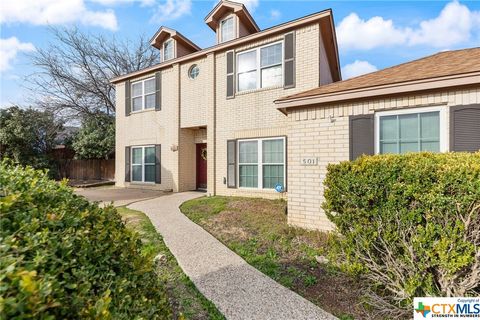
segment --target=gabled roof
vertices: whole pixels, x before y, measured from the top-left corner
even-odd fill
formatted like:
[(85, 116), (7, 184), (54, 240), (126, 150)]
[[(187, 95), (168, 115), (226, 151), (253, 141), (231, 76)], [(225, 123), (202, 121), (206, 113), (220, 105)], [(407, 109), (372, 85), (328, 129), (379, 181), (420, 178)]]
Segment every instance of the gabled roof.
[(161, 45), (164, 39), (170, 37), (182, 43), (185, 47), (190, 48), (194, 52), (202, 49), (199, 47), (179, 32), (173, 29), (163, 26), (162, 25), (149, 42), (151, 45), (161, 50)]
[(174, 64), (183, 62), (205, 56), (211, 53), (215, 52), (228, 50), (237, 46), (245, 44), (277, 34), (283, 33), (302, 26), (327, 20), (328, 31), (330, 34), (330, 45), (327, 47), (332, 49), (327, 51), (327, 55), (331, 55), (331, 59), (336, 62), (331, 67), (333, 70), (335, 78), (340, 78), (340, 72), (337, 47), (332, 12), (330, 8), (322, 11), (318, 12), (287, 22), (268, 28), (256, 33), (212, 46), (186, 55), (162, 62), (146, 68), (119, 76), (109, 80), (113, 83), (117, 83), (123, 81), (162, 69), (170, 67)]
[(240, 19), (248, 30), (252, 33), (260, 31), (260, 29), (244, 5), (241, 3), (230, 1), (225, 0), (221, 0), (212, 10), (205, 18), (205, 22), (211, 29), (215, 31), (218, 25), (219, 21), (226, 13), (231, 12), (235, 13)]
[(363, 99), (374, 96), (441, 88), (449, 86), (457, 86), (471, 84), (480, 84), (480, 48), (472, 48), (459, 50), (442, 52), (419, 59), (346, 80), (332, 83), (310, 90), (281, 98), (275, 101), (282, 108), (334, 102), (363, 98)]

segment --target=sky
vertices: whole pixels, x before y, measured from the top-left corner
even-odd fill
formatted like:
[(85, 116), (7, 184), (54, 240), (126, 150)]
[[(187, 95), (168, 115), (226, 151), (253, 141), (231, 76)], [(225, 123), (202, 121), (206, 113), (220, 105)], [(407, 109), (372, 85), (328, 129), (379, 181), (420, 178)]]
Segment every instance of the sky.
[[(318, 0), (302, 1), (242, 0), (261, 29), (263, 29), (329, 8), (333, 9), (343, 79), (378, 70), (442, 51), (474, 47), (480, 47), (480, 1), (359, 1), (330, 1)], [(127, 40), (134, 40), (140, 35), (145, 35), (148, 39), (163, 25), (177, 30), (204, 49), (215, 44), (215, 34), (204, 22), (204, 18), (217, 3), (213, 0), (0, 0), (0, 108), (14, 104), (27, 105), (29, 93), (23, 85), (25, 78), (36, 71), (30, 63), (29, 55), (38, 49), (47, 47), (53, 40), (48, 26), (69, 27), (75, 26), (92, 34), (100, 34)]]

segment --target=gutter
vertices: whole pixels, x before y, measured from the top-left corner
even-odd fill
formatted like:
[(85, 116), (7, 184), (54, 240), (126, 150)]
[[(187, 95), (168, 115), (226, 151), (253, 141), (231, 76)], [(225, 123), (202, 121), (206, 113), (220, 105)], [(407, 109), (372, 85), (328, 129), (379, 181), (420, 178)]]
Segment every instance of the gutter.
[(169, 67), (177, 63), (183, 62), (205, 56), (210, 53), (222, 50), (226, 50), (236, 46), (279, 33), (286, 31), (292, 28), (311, 23), (326, 17), (332, 17), (332, 12), (330, 8), (289, 22), (288, 22), (272, 27), (256, 33), (226, 42), (180, 57), (166, 61), (150, 67), (114, 78), (109, 81), (114, 84), (122, 81), (156, 71), (165, 68)]
[(304, 97), (285, 99), (280, 99), (273, 101), (279, 106), (277, 109), (286, 115), (288, 109), (315, 105), (319, 105), (337, 103), (347, 101), (358, 100), (382, 96), (387, 96), (406, 93), (447, 88), (474, 85), (480, 85), (480, 72), (476, 72), (426, 79), (425, 79), (368, 87), (315, 95)]

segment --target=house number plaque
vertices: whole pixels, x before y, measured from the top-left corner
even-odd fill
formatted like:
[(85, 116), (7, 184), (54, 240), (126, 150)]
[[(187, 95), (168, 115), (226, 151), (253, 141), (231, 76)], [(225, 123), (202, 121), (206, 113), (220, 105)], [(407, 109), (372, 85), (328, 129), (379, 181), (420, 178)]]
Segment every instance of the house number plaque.
[(310, 158), (302, 158), (301, 160), (301, 164), (305, 166), (314, 166), (318, 164), (318, 162), (317, 158), (313, 157), (308, 157)]

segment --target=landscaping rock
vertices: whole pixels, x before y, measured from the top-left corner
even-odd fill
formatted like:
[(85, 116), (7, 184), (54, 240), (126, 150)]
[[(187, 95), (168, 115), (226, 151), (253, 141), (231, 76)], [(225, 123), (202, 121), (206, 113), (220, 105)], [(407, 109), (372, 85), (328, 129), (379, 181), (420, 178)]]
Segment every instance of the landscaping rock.
[(323, 256), (315, 256), (316, 261), (320, 264), (325, 264), (329, 263), (329, 259)]
[(166, 262), (166, 256), (162, 254), (158, 254), (158, 255), (154, 257), (154, 263), (158, 264), (162, 264), (162, 263)]

